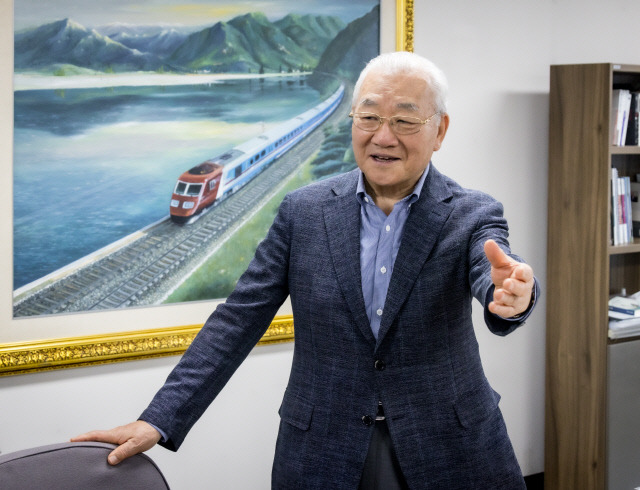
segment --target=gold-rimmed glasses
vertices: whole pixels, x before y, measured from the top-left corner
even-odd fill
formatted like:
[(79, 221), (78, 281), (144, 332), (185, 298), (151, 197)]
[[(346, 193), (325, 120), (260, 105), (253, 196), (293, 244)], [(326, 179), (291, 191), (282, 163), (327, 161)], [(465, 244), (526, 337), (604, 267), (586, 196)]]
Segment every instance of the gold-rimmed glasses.
[(356, 127), (367, 132), (375, 132), (380, 128), (384, 120), (388, 121), (390, 127), (394, 133), (402, 135), (414, 134), (420, 131), (423, 125), (427, 123), (435, 116), (439, 114), (438, 111), (424, 120), (417, 117), (399, 115), (388, 117), (382, 117), (375, 113), (363, 112), (351, 112), (349, 115)]

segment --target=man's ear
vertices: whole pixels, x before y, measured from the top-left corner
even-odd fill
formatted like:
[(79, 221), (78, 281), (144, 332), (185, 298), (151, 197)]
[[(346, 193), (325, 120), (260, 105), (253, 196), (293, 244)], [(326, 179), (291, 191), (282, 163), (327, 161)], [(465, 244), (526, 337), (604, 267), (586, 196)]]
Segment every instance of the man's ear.
[(449, 116), (446, 112), (440, 116), (440, 120), (438, 128), (438, 133), (436, 138), (436, 142), (434, 148), (434, 152), (440, 149), (445, 136), (449, 126)]

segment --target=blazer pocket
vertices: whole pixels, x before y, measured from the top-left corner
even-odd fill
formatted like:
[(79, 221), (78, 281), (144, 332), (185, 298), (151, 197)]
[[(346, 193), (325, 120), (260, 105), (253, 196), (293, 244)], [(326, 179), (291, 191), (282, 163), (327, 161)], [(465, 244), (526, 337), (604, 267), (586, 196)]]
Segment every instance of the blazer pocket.
[(314, 409), (314, 405), (302, 398), (287, 390), (283, 399), (279, 412), (281, 420), (301, 430), (305, 431), (309, 429)]
[(489, 390), (484, 390), (479, 392), (471, 393), (459, 397), (454, 406), (459, 423), (465, 428), (470, 429), (488, 419), (497, 410), (500, 399), (500, 395), (489, 387)]

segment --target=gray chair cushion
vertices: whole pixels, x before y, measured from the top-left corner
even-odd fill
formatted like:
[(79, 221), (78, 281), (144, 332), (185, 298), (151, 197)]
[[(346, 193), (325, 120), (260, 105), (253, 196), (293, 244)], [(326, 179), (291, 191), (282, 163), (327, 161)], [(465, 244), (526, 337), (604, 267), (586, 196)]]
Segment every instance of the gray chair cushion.
[(0, 489), (7, 490), (39, 489), (56, 490), (68, 489), (119, 490), (170, 489), (157, 465), (146, 455), (140, 454), (127, 459), (115, 466), (107, 464), (107, 456), (115, 446), (111, 444), (95, 442), (63, 443), (44, 446), (15, 452), (0, 456)]

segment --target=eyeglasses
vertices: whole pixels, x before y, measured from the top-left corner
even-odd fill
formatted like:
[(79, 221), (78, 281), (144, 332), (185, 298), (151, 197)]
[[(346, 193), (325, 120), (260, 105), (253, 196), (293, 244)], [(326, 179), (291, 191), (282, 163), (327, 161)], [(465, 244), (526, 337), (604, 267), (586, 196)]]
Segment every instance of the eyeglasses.
[(414, 134), (420, 131), (423, 125), (427, 123), (435, 116), (440, 114), (436, 112), (425, 120), (416, 117), (402, 116), (383, 117), (373, 113), (363, 112), (355, 113), (351, 112), (349, 115), (356, 127), (367, 132), (375, 132), (380, 128), (384, 120), (388, 120), (390, 127), (394, 133), (402, 135)]

